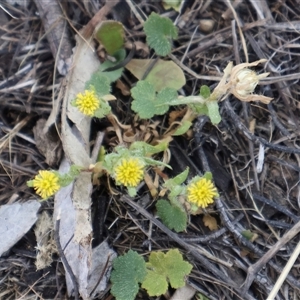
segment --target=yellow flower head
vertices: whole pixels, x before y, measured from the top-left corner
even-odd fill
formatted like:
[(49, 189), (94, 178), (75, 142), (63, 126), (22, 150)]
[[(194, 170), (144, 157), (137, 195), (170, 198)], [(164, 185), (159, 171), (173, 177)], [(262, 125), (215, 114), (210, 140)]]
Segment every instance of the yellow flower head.
[(139, 184), (143, 177), (143, 173), (144, 165), (138, 158), (131, 158), (127, 159), (123, 159), (119, 165), (115, 168), (115, 178), (117, 182), (122, 184), (127, 187), (135, 187)]
[(210, 204), (214, 202), (213, 198), (217, 196), (218, 196), (217, 190), (214, 186), (211, 180), (209, 180), (205, 178), (201, 178), (195, 182), (191, 183), (187, 188), (188, 195), (187, 196), (188, 201), (198, 206), (198, 207), (205, 208)]
[(79, 110), (79, 111), (88, 116), (92, 116), (94, 115), (96, 110), (100, 107), (100, 102), (94, 90), (87, 90), (83, 93), (79, 93), (76, 98), (74, 102), (74, 104)]
[(33, 186), (37, 194), (41, 196), (43, 199), (47, 199), (49, 197), (53, 195), (60, 189), (59, 180), (58, 176), (54, 173), (50, 171), (40, 170), (38, 175), (36, 175), (32, 182), (33, 182)]

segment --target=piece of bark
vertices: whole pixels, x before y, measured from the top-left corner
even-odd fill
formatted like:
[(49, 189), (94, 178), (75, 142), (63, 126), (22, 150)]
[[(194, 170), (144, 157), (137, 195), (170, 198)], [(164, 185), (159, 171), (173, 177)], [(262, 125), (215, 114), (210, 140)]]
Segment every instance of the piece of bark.
[(23, 237), (27, 232), (35, 223), (37, 220), (37, 213), (41, 205), (38, 201), (34, 200), (30, 200), (23, 203), (18, 202), (1, 206), (0, 211), (0, 234), (1, 238), (0, 249), (0, 256), (7, 251)]
[(67, 29), (67, 23), (64, 16), (59, 3), (55, 0), (50, 1), (48, 0), (35, 0), (35, 3), (38, 9), (41, 19), (43, 23), (44, 27), (53, 57), (58, 60), (56, 62), (58, 72), (62, 75), (65, 76), (68, 72), (71, 66), (72, 45), (71, 44)]
[(46, 120), (44, 119), (39, 119), (35, 127), (33, 129), (34, 137), (36, 144), (37, 147), (40, 153), (44, 155), (46, 163), (51, 167), (57, 166), (60, 163), (62, 155), (62, 147), (60, 139), (56, 131), (54, 126), (50, 128), (52, 129), (52, 131), (50, 130), (49, 129), (46, 133), (44, 129), (45, 128)]

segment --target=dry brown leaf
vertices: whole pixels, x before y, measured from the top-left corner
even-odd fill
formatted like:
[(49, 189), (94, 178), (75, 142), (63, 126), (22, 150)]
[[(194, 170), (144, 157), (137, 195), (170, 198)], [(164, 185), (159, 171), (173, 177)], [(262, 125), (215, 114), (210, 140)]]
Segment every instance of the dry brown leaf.
[(54, 126), (52, 127), (52, 131), (48, 130), (46, 133), (44, 129), (45, 129), (46, 119), (41, 119), (37, 121), (36, 125), (33, 129), (34, 137), (36, 144), (37, 147), (40, 153), (45, 156), (45, 160), (48, 165), (52, 167), (58, 165), (61, 160), (62, 154), (62, 148), (61, 141), (58, 135)]
[(242, 249), (240, 252), (241, 257), (245, 257), (249, 255), (250, 253), (250, 251), (246, 249)]
[[(150, 50), (147, 44), (140, 41), (134, 41), (134, 44), (137, 52), (139, 52), (139, 56), (145, 58), (149, 56)], [(132, 49), (133, 45), (133, 43), (131, 42), (127, 42), (125, 45), (126, 48), (131, 49)]]
[(122, 94), (122, 95), (127, 96), (131, 95), (131, 93), (129, 87), (123, 83), (123, 81), (119, 79), (120, 80), (117, 80), (116, 84), (116, 88), (120, 89), (120, 90)]
[(186, 111), (186, 108), (183, 109), (179, 110), (176, 110), (169, 113), (169, 115), (168, 124), (170, 125), (179, 118), (185, 115)]
[(208, 227), (211, 231), (219, 229), (218, 228), (217, 222), (216, 218), (215, 218), (210, 215), (207, 214), (203, 216), (203, 219), (204, 225)]
[(158, 186), (156, 186), (152, 179), (150, 175), (145, 171), (144, 178), (146, 184), (149, 190), (152, 197), (155, 198), (157, 196), (158, 192)]

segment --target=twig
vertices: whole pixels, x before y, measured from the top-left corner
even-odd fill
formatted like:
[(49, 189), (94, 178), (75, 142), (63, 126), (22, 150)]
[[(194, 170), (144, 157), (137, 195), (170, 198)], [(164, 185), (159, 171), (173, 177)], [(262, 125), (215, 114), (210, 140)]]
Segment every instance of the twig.
[(66, 75), (71, 65), (71, 61), (70, 58), (72, 54), (72, 47), (71, 42), (66, 30), (66, 22), (63, 16), (63, 13), (59, 4), (58, 1), (38, 0), (34, 0), (37, 7), (42, 20), (47, 37), (53, 57), (56, 58), (57, 56), (57, 66), (58, 70), (61, 75)]
[(74, 293), (75, 300), (79, 300), (79, 292), (78, 287), (77, 280), (66, 258), (64, 254), (63, 250), (61, 246), (59, 234), (60, 222), (60, 214), (58, 214), (55, 227), (55, 231), (54, 236), (57, 246), (58, 251), (65, 268), (69, 275), (73, 285)]
[(294, 222), (298, 222), (300, 219), (300, 218), (295, 215), (291, 212), (289, 210), (273, 201), (271, 201), (268, 199), (255, 193), (252, 194), (252, 195), (254, 199), (264, 203), (276, 209), (276, 210), (281, 212), (290, 217)]
[[(228, 228), (224, 227), (216, 231), (211, 234), (205, 235), (203, 235), (199, 237), (186, 237), (179, 235), (179, 236), (183, 241), (187, 242), (206, 243), (211, 242), (216, 239), (220, 237), (222, 235), (227, 231), (228, 231)], [(235, 218), (232, 222), (234, 225), (238, 223), (244, 216), (243, 214), (239, 214), (236, 219)], [(170, 240), (170, 238), (163, 237), (153, 239), (156, 241), (165, 240)]]
[(14, 16), (8, 11), (0, 4), (0, 8), (10, 16), (11, 18), (16, 19), (20, 19)]
[(221, 43), (225, 40), (230, 38), (232, 34), (231, 27), (232, 26), (228, 26), (216, 32), (214, 32), (206, 36), (199, 40), (196, 40), (199, 46), (189, 52), (187, 56), (188, 58), (192, 58), (200, 53), (202, 53), (206, 50), (215, 45), (219, 43)]
[(200, 75), (195, 72), (188, 67), (178, 59), (177, 59), (175, 55), (171, 54), (167, 55), (181, 68), (192, 76), (192, 77), (203, 80), (220, 81), (222, 77), (216, 76), (212, 76)]
[[(276, 89), (283, 100), (284, 103), (288, 109), (291, 118), (293, 122), (297, 125), (299, 125), (298, 123), (298, 119), (296, 118), (294, 113), (292, 109), (290, 109), (290, 99), (294, 98), (292, 97), (290, 89), (288, 89), (286, 83), (283, 81), (278, 81), (280, 82), (276, 82)], [(271, 58), (267, 57), (267, 56), (262, 50), (259, 45), (259, 44), (249, 32), (246, 32), (246, 36), (257, 56), (261, 58), (268, 58), (269, 60), (267, 64), (266, 62), (266, 67), (269, 72), (277, 73), (277, 69), (271, 62)], [(268, 5), (264, 6), (268, 12), (268, 16), (272, 16), (271, 13), (268, 8)], [(272, 19), (274, 23), (274, 18), (269, 18)], [(263, 1), (261, 4), (266, 1)]]
[(299, 241), (293, 253), (276, 282), (276, 283), (273, 288), (267, 299), (268, 300), (273, 300), (276, 296), (286, 277), (289, 272), (294, 264), (300, 253), (300, 243)]
[(104, 137), (105, 134), (104, 133), (100, 131), (101, 132), (97, 132), (97, 135), (95, 140), (94, 145), (91, 156), (91, 159), (93, 163), (96, 162), (97, 158), (99, 154), (99, 153)]
[(249, 211), (250, 214), (256, 219), (266, 223), (267, 224), (273, 227), (277, 228), (286, 229), (288, 230), (292, 228), (294, 224), (290, 224), (285, 222), (271, 220), (267, 219), (263, 216), (259, 216), (257, 215), (253, 212)]
[(55, 275), (57, 276), (55, 276), (56, 282), (56, 286), (57, 292), (54, 300), (58, 299), (56, 298), (60, 299), (63, 299), (61, 291), (63, 286), (63, 284), (60, 285), (59, 282), (58, 274), (59, 270), (59, 263), (60, 265), (59, 261), (57, 261), (56, 266), (56, 271)]
[(252, 141), (257, 143), (261, 143), (265, 146), (275, 150), (287, 153), (300, 154), (300, 149), (285, 147), (287, 146), (282, 146), (271, 143), (270, 143), (263, 138), (257, 136), (251, 133), (248, 129), (242, 122), (238, 115), (234, 112), (232, 107), (229, 102), (227, 98), (224, 102), (224, 107), (229, 115), (232, 119), (232, 123), (234, 123), (237, 127), (237, 128), (241, 130), (245, 137)]
[(247, 277), (245, 281), (243, 289), (243, 293), (246, 293), (251, 285), (256, 275), (267, 262), (286, 244), (297, 234), (300, 232), (300, 220), (299, 222), (295, 224), (293, 228), (286, 232), (281, 239), (277, 241), (278, 242), (254, 264), (249, 267)]
[[(137, 10), (135, 6), (132, 2), (132, 0), (125, 0), (130, 8), (134, 14), (136, 18), (137, 18), (141, 25), (143, 25), (145, 21), (143, 20), (146, 19), (147, 17), (145, 15), (142, 17), (140, 12)], [(144, 16), (144, 19), (143, 18)]]
[(284, 136), (290, 137), (290, 133), (289, 132), (281, 123), (278, 119), (276, 112), (273, 107), (272, 103), (270, 102), (268, 105), (268, 109), (272, 117), (272, 120), (276, 126)]
[[(249, 249), (255, 254), (261, 257), (264, 256), (264, 252), (258, 248), (253, 244), (241, 235), (241, 234), (235, 227), (232, 223), (232, 222), (227, 215), (226, 210), (222, 201), (220, 198), (216, 198), (216, 205), (219, 212), (222, 220), (229, 230), (229, 231), (233, 233), (240, 243)], [(289, 275), (287, 277), (287, 281), (289, 281), (291, 285), (293, 285), (300, 289), (300, 285), (298, 281), (293, 276)], [(267, 263), (279, 273), (281, 273), (282, 269), (273, 262), (271, 260)], [(244, 295), (248, 291), (244, 290), (243, 290)], [(260, 282), (257, 278), (257, 282), (260, 283)], [(252, 277), (256, 280), (255, 276)], [(252, 279), (251, 284), (253, 280), (254, 279)]]

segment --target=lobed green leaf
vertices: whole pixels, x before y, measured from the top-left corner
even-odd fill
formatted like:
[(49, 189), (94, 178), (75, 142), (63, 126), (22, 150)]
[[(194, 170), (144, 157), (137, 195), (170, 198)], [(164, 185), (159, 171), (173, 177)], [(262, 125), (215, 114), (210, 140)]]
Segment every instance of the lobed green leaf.
[(96, 93), (99, 97), (104, 96), (110, 93), (111, 85), (110, 87), (110, 82), (109, 78), (102, 73), (103, 72), (99, 70), (92, 75), (90, 80), (86, 82), (85, 87), (86, 89), (91, 90), (89, 89), (94, 89)]
[(192, 265), (184, 261), (178, 249), (172, 249), (165, 254), (160, 251), (150, 253), (149, 262), (145, 265), (147, 265), (147, 274), (145, 279), (142, 284), (142, 287), (146, 289), (149, 295), (157, 296), (166, 292), (167, 288), (168, 281), (173, 288), (177, 288), (181, 287), (185, 285), (185, 276), (189, 274), (192, 269)]
[(139, 289), (139, 283), (143, 282), (147, 274), (146, 265), (143, 258), (135, 251), (129, 250), (126, 254), (115, 259), (113, 263), (113, 269), (110, 280), (111, 280), (112, 284), (111, 292), (113, 296), (115, 296), (117, 300), (134, 300)]
[(102, 118), (106, 116), (110, 113), (111, 109), (110, 105), (107, 102), (107, 101), (100, 99), (100, 107), (95, 111), (94, 116), (98, 118)]
[(177, 91), (173, 89), (169, 88), (165, 88), (156, 95), (155, 89), (151, 83), (144, 81), (139, 81), (135, 87), (131, 89), (131, 93), (134, 100), (132, 102), (131, 106), (132, 110), (138, 114), (142, 119), (147, 119), (151, 118), (155, 115), (162, 115), (169, 109), (169, 105), (166, 103), (177, 97)]
[(155, 50), (157, 55), (165, 56), (171, 52), (171, 39), (177, 39), (178, 35), (178, 30), (169, 18), (162, 17), (157, 14), (152, 12), (148, 19), (144, 24), (144, 30), (146, 34), (147, 40), (148, 45)]

